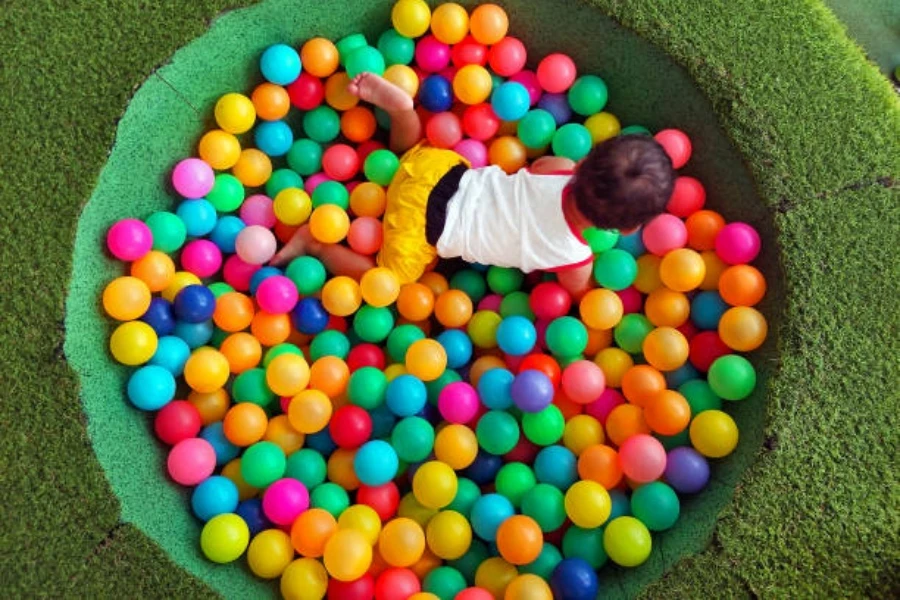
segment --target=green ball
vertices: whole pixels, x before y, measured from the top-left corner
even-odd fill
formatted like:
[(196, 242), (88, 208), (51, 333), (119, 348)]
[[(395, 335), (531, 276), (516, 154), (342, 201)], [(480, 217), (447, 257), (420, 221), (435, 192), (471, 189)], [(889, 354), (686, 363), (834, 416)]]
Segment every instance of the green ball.
[(304, 138), (295, 141), (288, 152), (286, 158), (288, 164), (291, 169), (303, 176), (309, 176), (321, 171), (321, 164), (323, 152), (322, 146), (314, 140)]
[(266, 195), (270, 198), (275, 198), (278, 193), (288, 188), (296, 188), (303, 189), (303, 179), (298, 173), (291, 169), (286, 168), (282, 168), (274, 171), (268, 180), (265, 185)]
[(553, 544), (545, 543), (542, 547), (541, 551), (537, 559), (531, 563), (519, 567), (520, 573), (537, 575), (545, 580), (549, 580), (554, 570), (563, 557), (558, 549)]
[(687, 446), (691, 445), (689, 433), (689, 429), (685, 428), (684, 430), (673, 436), (666, 436), (655, 434), (654, 435), (662, 444), (665, 450), (668, 451), (678, 447)]
[(488, 288), (493, 292), (505, 296), (520, 289), (524, 280), (524, 273), (518, 269), (512, 268), (493, 266), (489, 266), (487, 273), (487, 282)]
[(538, 446), (548, 446), (554, 444), (562, 438), (565, 426), (565, 419), (560, 410), (556, 406), (551, 404), (537, 413), (525, 413), (522, 418), (522, 428), (527, 439)]
[(327, 273), (325, 267), (317, 258), (310, 256), (301, 256), (292, 260), (288, 265), (285, 271), (285, 275), (294, 283), (301, 295), (306, 296), (312, 295), (321, 290), (327, 278)]
[(388, 353), (393, 362), (401, 363), (405, 361), (406, 354), (410, 346), (415, 342), (426, 338), (425, 334), (418, 326), (411, 324), (403, 324), (393, 329), (390, 333), (387, 339), (387, 347)]
[(363, 169), (365, 175), (367, 179), (380, 185), (385, 186), (389, 185), (399, 167), (399, 160), (396, 154), (386, 149), (378, 149), (369, 154), (364, 162)]
[(559, 128), (553, 136), (552, 143), (552, 150), (555, 155), (565, 157), (574, 161), (578, 161), (585, 157), (590, 151), (593, 143), (591, 135), (587, 128), (584, 125), (576, 123), (568, 123)]
[(538, 483), (524, 494), (521, 504), (521, 513), (530, 517), (536, 521), (544, 533), (549, 533), (557, 530), (563, 525), (567, 517), (564, 502), (564, 493), (555, 486), (545, 483)]
[(643, 126), (639, 125), (632, 125), (621, 128), (620, 135), (644, 135), (648, 136), (652, 135), (649, 129)]
[(593, 253), (598, 254), (614, 248), (619, 238), (619, 231), (614, 229), (600, 229), (595, 227), (591, 227), (585, 230), (583, 234)]
[(507, 453), (513, 449), (519, 441), (520, 429), (515, 417), (504, 411), (492, 410), (484, 414), (478, 421), (476, 428), (476, 436), (481, 447), (488, 453), (499, 456)]
[(515, 291), (505, 296), (501, 302), (500, 309), (500, 313), (503, 318), (511, 316), (523, 316), (533, 321), (536, 318), (530, 306), (529, 294), (522, 291)]
[(536, 485), (537, 481), (532, 469), (525, 464), (520, 462), (512, 462), (504, 465), (498, 472), (495, 479), (496, 492), (506, 497), (515, 507), (519, 507), (525, 494)]
[(396, 64), (407, 65), (413, 60), (415, 49), (415, 42), (411, 39), (401, 35), (394, 29), (389, 29), (383, 32), (377, 42), (377, 47), (383, 56), (386, 66), (391, 66)]
[(492, 71), (489, 71), (492, 81), (492, 86), (491, 91), (495, 90), (506, 81), (505, 78), (497, 74)]
[(573, 111), (578, 114), (586, 117), (602, 111), (608, 100), (608, 90), (606, 84), (601, 78), (594, 75), (585, 75), (578, 78), (571, 87), (568, 92), (568, 101)]
[(355, 315), (353, 321), (353, 330), (360, 339), (367, 342), (376, 343), (380, 343), (386, 339), (390, 333), (394, 325), (394, 317), (390, 310), (386, 307), (374, 307), (370, 305), (363, 305)]
[(312, 489), (324, 482), (327, 476), (327, 464), (324, 458), (317, 451), (307, 448), (303, 448), (288, 456), (286, 466), (285, 477), (295, 479), (303, 483), (307, 489)]
[(321, 105), (305, 113), (302, 121), (303, 129), (307, 136), (316, 142), (325, 143), (333, 141), (340, 134), (340, 119), (337, 112), (331, 107), (325, 105)]
[(310, 505), (315, 508), (321, 508), (332, 514), (336, 519), (350, 506), (350, 499), (347, 491), (337, 484), (330, 482), (324, 482), (315, 487), (310, 494)]
[(417, 462), (425, 460), (433, 449), (435, 437), (434, 429), (428, 421), (420, 417), (413, 416), (402, 419), (394, 427), (390, 442), (400, 459), (406, 462)]
[(429, 403), (436, 406), (438, 401), (439, 394), (445, 387), (451, 383), (462, 381), (462, 377), (457, 371), (448, 368), (436, 379), (426, 383), (427, 397)]
[(503, 318), (496, 312), (486, 310), (482, 310), (475, 313), (470, 320), (467, 326), (467, 332), (474, 345), (479, 348), (493, 348), (497, 346), (496, 333)]
[(207, 286), (217, 300), (218, 298), (226, 293), (235, 292), (234, 288), (230, 285), (224, 282), (215, 282)]
[(281, 355), (286, 353), (293, 354), (300, 356), (304, 356), (303, 351), (295, 345), (290, 343), (282, 343), (268, 349), (263, 356), (263, 367), (268, 367), (272, 360)]
[(346, 69), (347, 75), (351, 78), (364, 72), (374, 73), (379, 76), (383, 75), (386, 67), (384, 57), (378, 49), (367, 45), (354, 50), (347, 56), (346, 63)]
[(360, 33), (355, 33), (346, 36), (337, 41), (335, 44), (339, 54), (339, 61), (342, 66), (346, 67), (346, 62), (350, 55), (356, 50), (367, 46), (368, 42), (364, 34)]
[(561, 357), (573, 357), (581, 355), (587, 346), (588, 338), (586, 326), (579, 320), (569, 315), (552, 320), (545, 333), (545, 343), (552, 354)]
[(446, 566), (441, 566), (432, 570), (427, 574), (422, 583), (422, 587), (423, 591), (436, 595), (441, 600), (453, 600), (461, 591), (467, 587), (467, 583), (465, 577), (456, 569)]
[(473, 539), (469, 548), (465, 554), (458, 559), (447, 562), (448, 566), (455, 568), (465, 577), (468, 584), (473, 586), (477, 568), (490, 556), (486, 545), (479, 540)]
[(274, 443), (266, 441), (262, 441), (249, 446), (241, 457), (240, 466), (240, 472), (242, 477), (250, 486), (258, 488), (265, 488), (283, 476), (286, 469), (286, 458), (282, 449)]
[(471, 300), (474, 306), (487, 295), (487, 284), (482, 273), (473, 269), (463, 269), (454, 274), (450, 279), (449, 284), (449, 288), (463, 291)]
[(316, 187), (311, 196), (312, 205), (313, 209), (326, 204), (336, 205), (345, 210), (349, 209), (349, 193), (346, 187), (341, 182), (335, 181), (324, 181)]
[(351, 403), (367, 410), (372, 410), (383, 404), (388, 383), (386, 376), (381, 370), (372, 366), (364, 366), (353, 372), (349, 378), (347, 390), (348, 398)]
[(632, 285), (638, 274), (636, 258), (626, 251), (618, 248), (613, 248), (601, 253), (595, 258), (593, 272), (593, 276), (599, 285), (614, 291), (621, 291)]
[(752, 364), (745, 357), (738, 355), (726, 355), (720, 357), (713, 362), (708, 373), (708, 382), (713, 392), (722, 398), (728, 400), (743, 400), (751, 394), (756, 385), (756, 373)]
[(151, 231), (153, 240), (152, 249), (167, 253), (171, 253), (179, 249), (185, 243), (187, 234), (184, 222), (180, 217), (173, 213), (165, 211), (161, 211), (152, 214), (146, 219), (145, 223)]
[(469, 479), (460, 476), (457, 481), (457, 493), (453, 500), (445, 509), (452, 510), (464, 515), (468, 515), (475, 503), (482, 495), (479, 486)]
[(538, 149), (542, 148), (550, 144), (553, 139), (557, 128), (555, 119), (551, 113), (542, 109), (532, 109), (519, 120), (517, 128), (518, 137), (527, 148)]
[(603, 528), (584, 529), (573, 525), (566, 532), (563, 538), (563, 557), (568, 558), (581, 558), (590, 564), (594, 569), (598, 569), (606, 563), (608, 558), (603, 546)]
[(235, 403), (246, 402), (250, 402), (263, 407), (267, 406), (275, 399), (275, 395), (270, 389), (266, 381), (265, 369), (261, 368), (255, 368), (247, 370), (236, 376), (233, 382), (231, 393), (232, 399)]
[(245, 197), (243, 184), (233, 175), (226, 173), (220, 173), (215, 175), (214, 185), (207, 195), (206, 198), (215, 208), (218, 213), (228, 213), (237, 210), (241, 205)]
[(231, 334), (217, 327), (214, 327), (213, 332), (210, 338), (209, 345), (210, 345), (216, 348), (220, 348), (222, 342)]
[(637, 355), (641, 353), (643, 342), (647, 335), (654, 329), (654, 325), (644, 315), (636, 313), (631, 313), (623, 316), (621, 320), (615, 327), (613, 331), (616, 344), (622, 349), (632, 355)]
[(662, 482), (656, 481), (638, 487), (632, 494), (631, 501), (631, 508), (633, 516), (641, 521), (650, 531), (663, 531), (669, 529), (677, 522), (680, 512), (680, 503), (676, 492), (668, 485)]
[(349, 353), (350, 349), (350, 342), (346, 335), (340, 331), (334, 330), (325, 330), (316, 335), (311, 342), (309, 351), (311, 360), (315, 361), (324, 356), (334, 356), (339, 358), (345, 360)]
[(678, 392), (682, 394), (689, 403), (691, 415), (693, 417), (707, 410), (720, 410), (722, 406), (722, 401), (720, 397), (716, 395), (707, 381), (700, 379), (691, 379), (679, 386)]
[(608, 557), (616, 564), (627, 567), (635, 567), (646, 561), (652, 549), (652, 541), (649, 531), (643, 523), (634, 517), (624, 516), (612, 520), (606, 525), (603, 535), (603, 544)]

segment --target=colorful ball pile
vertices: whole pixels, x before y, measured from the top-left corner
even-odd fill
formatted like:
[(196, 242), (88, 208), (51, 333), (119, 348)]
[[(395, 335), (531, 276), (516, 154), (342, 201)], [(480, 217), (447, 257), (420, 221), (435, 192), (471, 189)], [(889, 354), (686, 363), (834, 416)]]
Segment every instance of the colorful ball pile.
[[(578, 160), (600, 141), (621, 134), (650, 134), (639, 126), (624, 128), (606, 111), (607, 86), (562, 54), (531, 58), (523, 41), (508, 35), (508, 17), (498, 5), (484, 4), (470, 12), (451, 2), (431, 10), (423, 0), (398, 0), (392, 11), (393, 27), (372, 41), (360, 34), (267, 48), (260, 59), (263, 82), (248, 94), (226, 93), (215, 105), (216, 128), (201, 136), (196, 156), (176, 163), (172, 185), (182, 199), (176, 210), (114, 223), (106, 238), (110, 253), (131, 266), (101, 294), (105, 312), (120, 323), (111, 334), (110, 349), (116, 361), (133, 367), (126, 396), (137, 409), (154, 412), (154, 432), (169, 449), (167, 469), (174, 482), (192, 487), (191, 508), (203, 525), (199, 547), (212, 562), (231, 562), (246, 553), (250, 570), (260, 578), (278, 578), (285, 598), (594, 599), (600, 570), (609, 561), (629, 568), (644, 563), (652, 549), (651, 531), (669, 530), (678, 520), (681, 498), (705, 489), (714, 461), (735, 451), (739, 431), (727, 408), (754, 392), (756, 372), (745, 356), (766, 340), (766, 318), (755, 308), (766, 292), (766, 278), (751, 264), (761, 249), (754, 228), (705, 208), (705, 187), (694, 177), (679, 176), (667, 212), (630, 235), (594, 230), (584, 232), (595, 253), (595, 288), (577, 302), (548, 274), (472, 264), (449, 277), (428, 271), (419, 282), (401, 285), (389, 270), (373, 268), (360, 281), (333, 275), (313, 256), (300, 256), (283, 269), (264, 266), (301, 223), (309, 223), (314, 237), (371, 255), (379, 250), (386, 189), (399, 161), (386, 147), (386, 115), (347, 93), (348, 78), (364, 70), (380, 74), (413, 94), (431, 144), (457, 150), (477, 167), (491, 162), (512, 173), (547, 152)], [(680, 169), (691, 157), (690, 139), (671, 128), (655, 134)]]

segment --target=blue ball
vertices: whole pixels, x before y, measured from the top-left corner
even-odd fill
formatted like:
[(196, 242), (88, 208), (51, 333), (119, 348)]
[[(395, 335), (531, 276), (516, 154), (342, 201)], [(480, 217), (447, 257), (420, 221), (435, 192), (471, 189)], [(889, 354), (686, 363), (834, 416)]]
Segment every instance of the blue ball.
[(255, 295), (258, 288), (261, 283), (270, 277), (284, 274), (282, 270), (277, 267), (269, 266), (263, 266), (252, 275), (249, 286), (250, 295)]
[(372, 420), (372, 438), (385, 438), (389, 437), (396, 423), (397, 418), (385, 404), (381, 404), (374, 409), (370, 410), (369, 414)]
[(553, 117), (556, 123), (557, 127), (568, 123), (572, 117), (572, 112), (566, 93), (544, 93), (538, 102), (538, 107), (550, 113)]
[(381, 440), (373, 440), (363, 444), (358, 450), (354, 458), (354, 469), (357, 476), (362, 483), (369, 486), (378, 486), (388, 483), (396, 476), (399, 466), (399, 460), (395, 450), (388, 442)]
[(388, 409), (395, 415), (399, 417), (406, 417), (415, 415), (423, 409), (427, 401), (427, 390), (425, 384), (415, 376), (407, 374), (403, 374), (392, 380), (388, 385), (386, 390), (385, 403)]
[(165, 299), (160, 297), (156, 297), (151, 299), (150, 305), (147, 310), (139, 319), (151, 326), (156, 333), (158, 337), (166, 336), (170, 334), (174, 331), (176, 322), (172, 303)]
[(273, 526), (265, 516), (262, 507), (262, 501), (258, 498), (252, 498), (239, 503), (235, 513), (243, 519), (249, 528), (251, 537), (264, 530)]
[(700, 378), (701, 376), (699, 372), (690, 362), (687, 362), (676, 370), (664, 373), (664, 374), (668, 389), (676, 389), (684, 383), (690, 380)]
[(315, 451), (326, 458), (330, 456), (337, 447), (330, 435), (327, 427), (321, 431), (307, 436), (304, 443), (305, 447)]
[(534, 469), (537, 480), (542, 483), (546, 483), (565, 491), (578, 480), (577, 463), (577, 458), (571, 451), (561, 445), (551, 445), (538, 452), (534, 462)]
[(264, 78), (270, 82), (279, 85), (288, 85), (298, 78), (302, 69), (301, 59), (296, 50), (286, 44), (277, 44), (267, 48), (263, 53), (260, 60), (260, 69)]
[(211, 339), (214, 332), (214, 326), (212, 320), (198, 323), (190, 323), (182, 321), (176, 322), (173, 334), (186, 342), (191, 349), (194, 349), (208, 344)]
[(497, 329), (496, 334), (497, 343), (501, 350), (509, 355), (518, 356), (525, 355), (533, 349), (537, 341), (537, 333), (534, 324), (527, 318), (517, 315), (513, 315), (503, 319)]
[(233, 444), (225, 437), (223, 423), (219, 421), (206, 426), (202, 429), (199, 437), (205, 440), (211, 444), (216, 454), (216, 466), (223, 466), (240, 455), (241, 448)]
[(213, 229), (209, 235), (209, 239), (218, 247), (221, 252), (228, 254), (235, 252), (235, 244), (237, 236), (247, 226), (239, 217), (231, 215), (227, 215), (218, 219)]
[(191, 504), (193, 512), (201, 521), (205, 522), (220, 514), (231, 513), (238, 509), (239, 497), (237, 486), (227, 477), (219, 475), (210, 477), (203, 481), (194, 489), (191, 499)]
[(193, 237), (203, 237), (210, 233), (215, 227), (217, 220), (217, 212), (213, 205), (208, 201), (204, 199), (198, 199), (194, 200), (186, 200), (180, 203), (175, 213), (181, 218), (185, 225), (187, 235)]
[(611, 501), (611, 512), (609, 517), (607, 523), (621, 516), (631, 516), (631, 506), (629, 498), (622, 490), (609, 490), (609, 494)]
[(517, 82), (508, 81), (498, 86), (493, 92), (491, 96), (491, 106), (498, 117), (504, 121), (517, 121), (525, 115), (530, 108), (530, 96), (525, 86)]
[(494, 481), (498, 472), (503, 467), (503, 457), (490, 454), (480, 449), (473, 463), (463, 470), (462, 474), (479, 485), (486, 485)]
[(558, 600), (596, 600), (599, 590), (599, 583), (595, 569), (583, 558), (565, 558), (557, 564), (552, 573), (550, 583), (554, 598)]
[(516, 376), (509, 369), (499, 368), (495, 368), (487, 371), (480, 377), (477, 387), (480, 398), (483, 404), (491, 410), (505, 410), (513, 406), (514, 402), (511, 393), (511, 388)]
[(419, 99), (422, 106), (427, 110), (431, 112), (442, 112), (450, 110), (452, 106), (454, 97), (451, 82), (441, 75), (429, 75), (422, 83), (419, 89)]
[(191, 353), (191, 349), (185, 341), (178, 337), (174, 336), (163, 336), (158, 339), (157, 350), (151, 358), (148, 364), (163, 367), (175, 377), (181, 376), (185, 365)]
[(314, 335), (324, 331), (327, 327), (330, 317), (319, 299), (311, 297), (307, 297), (299, 301), (292, 311), (291, 315), (294, 325), (301, 333), (309, 335)]
[(463, 331), (457, 330), (446, 330), (439, 335), (436, 339), (444, 349), (447, 355), (447, 367), (454, 369), (458, 368), (468, 363), (472, 356), (473, 346), (470, 338)]
[(515, 514), (515, 509), (511, 501), (504, 496), (496, 493), (484, 495), (477, 499), (472, 508), (470, 515), (470, 520), (474, 533), (487, 542), (495, 542), (497, 530), (504, 521)]
[(171, 372), (161, 366), (153, 365), (146, 365), (133, 372), (129, 379), (127, 386), (127, 395), (132, 404), (141, 410), (152, 411), (158, 410), (174, 399), (176, 388), (175, 378)]
[(188, 285), (178, 292), (174, 300), (174, 313), (178, 320), (189, 323), (200, 323), (211, 319), (216, 308), (216, 297), (205, 285)]
[(627, 235), (619, 235), (615, 247), (619, 249), (624, 250), (635, 257), (639, 257), (647, 252), (642, 240), (642, 232), (639, 228), (637, 231)]
[(266, 154), (271, 157), (278, 157), (286, 155), (294, 142), (293, 133), (289, 125), (282, 121), (262, 121), (256, 127), (254, 133), (254, 137), (257, 148)]
[(718, 292), (710, 290), (700, 292), (695, 296), (691, 302), (690, 316), (693, 323), (701, 330), (716, 330), (722, 316), (729, 307)]

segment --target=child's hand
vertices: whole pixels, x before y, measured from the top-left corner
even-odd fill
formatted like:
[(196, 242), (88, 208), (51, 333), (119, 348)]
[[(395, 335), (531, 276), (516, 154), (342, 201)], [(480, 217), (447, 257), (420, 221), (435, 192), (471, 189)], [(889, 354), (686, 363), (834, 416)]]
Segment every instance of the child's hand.
[(288, 242), (274, 256), (270, 261), (268, 265), (275, 266), (280, 266), (285, 264), (297, 257), (309, 252), (309, 241), (308, 226), (304, 226), (297, 230)]

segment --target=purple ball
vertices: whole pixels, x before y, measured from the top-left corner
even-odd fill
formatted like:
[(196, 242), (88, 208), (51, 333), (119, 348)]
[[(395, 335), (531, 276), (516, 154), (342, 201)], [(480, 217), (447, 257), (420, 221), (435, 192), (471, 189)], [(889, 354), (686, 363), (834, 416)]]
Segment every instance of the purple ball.
[(516, 406), (526, 412), (536, 413), (542, 410), (552, 403), (555, 393), (554, 386), (551, 379), (540, 371), (528, 369), (518, 374), (513, 381), (510, 392)]
[(667, 461), (664, 476), (666, 481), (678, 492), (684, 494), (692, 494), (700, 491), (708, 484), (710, 473), (709, 465), (705, 457), (691, 447), (685, 446), (675, 448), (668, 453)]
[(569, 105), (566, 93), (545, 93), (538, 102), (538, 107), (547, 111), (553, 116), (557, 126), (568, 123), (572, 116), (572, 111)]

